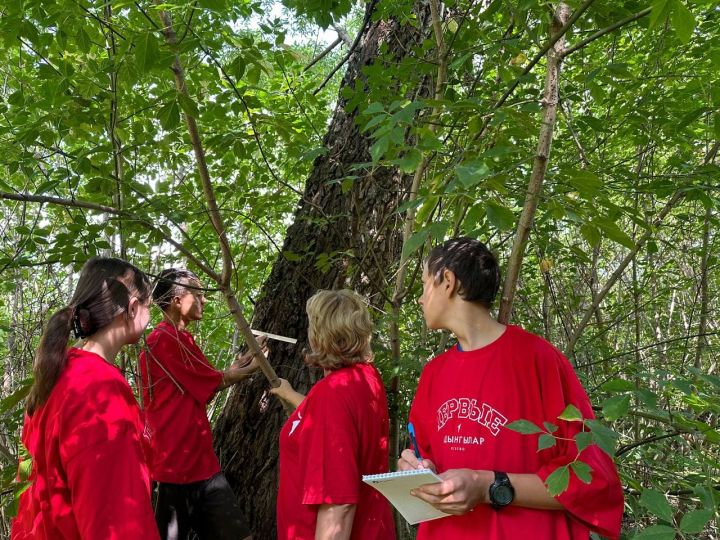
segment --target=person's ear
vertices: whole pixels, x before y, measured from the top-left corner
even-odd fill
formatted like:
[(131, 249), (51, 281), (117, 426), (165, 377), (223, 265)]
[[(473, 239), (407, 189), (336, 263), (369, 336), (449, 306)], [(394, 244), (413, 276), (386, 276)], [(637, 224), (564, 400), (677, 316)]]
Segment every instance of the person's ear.
[(457, 279), (454, 273), (446, 268), (443, 271), (443, 280), (441, 284), (448, 297), (452, 297), (455, 294), (457, 286)]
[(137, 298), (136, 297), (132, 297), (129, 302), (128, 305), (127, 314), (128, 318), (133, 319), (134, 319), (137, 314), (138, 310), (139, 302)]

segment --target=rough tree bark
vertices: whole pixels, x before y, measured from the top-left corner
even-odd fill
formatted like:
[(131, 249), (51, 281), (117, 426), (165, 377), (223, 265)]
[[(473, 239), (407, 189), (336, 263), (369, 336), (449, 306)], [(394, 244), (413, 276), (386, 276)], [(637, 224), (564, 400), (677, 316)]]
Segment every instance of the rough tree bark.
[[(397, 265), (401, 249), (400, 218), (395, 209), (406, 199), (412, 178), (393, 169), (381, 167), (365, 171), (353, 171), (352, 165), (370, 161), (368, 137), (358, 131), (355, 114), (347, 114), (342, 91), (324, 142), (328, 154), (317, 158), (285, 240), (281, 255), (275, 263), (255, 306), (253, 327), (299, 339), (295, 346), (273, 341), (269, 359), (280, 377), (287, 378), (298, 391), (305, 393), (320, 375), (304, 366), (302, 351), (306, 344), (307, 320), (305, 314), (305, 301), (318, 289), (351, 287), (368, 296), (372, 305), (378, 307), (388, 304), (386, 276), (389, 269)], [(275, 538), (275, 501), (277, 485), (278, 433), (286, 417), (276, 399), (266, 393), (268, 386), (264, 379), (257, 377), (232, 392), (215, 428), (216, 447), (224, 471), (237, 494), (256, 538)], [(415, 26), (402, 25), (394, 20), (371, 22), (364, 27), (362, 39), (350, 59), (341, 89), (365, 85), (362, 66), (384, 61), (389, 67), (410, 53), (428, 34), (429, 12), (421, 8)], [(345, 194), (339, 179), (358, 176)], [(389, 52), (382, 60), (378, 51), (383, 43)]]

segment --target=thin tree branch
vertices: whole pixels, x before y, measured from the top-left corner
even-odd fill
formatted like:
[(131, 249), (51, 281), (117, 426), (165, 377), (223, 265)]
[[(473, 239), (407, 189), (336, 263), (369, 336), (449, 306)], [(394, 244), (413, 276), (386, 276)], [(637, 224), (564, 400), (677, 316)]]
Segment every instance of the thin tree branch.
[(649, 349), (679, 341), (686, 341), (693, 338), (702, 338), (710, 336), (720, 335), (720, 331), (716, 331), (714, 332), (697, 333), (695, 334), (681, 336), (654, 342), (648, 345), (645, 345), (635, 349), (619, 353), (594, 361), (578, 365), (578, 368), (584, 368), (603, 363), (608, 362), (614, 359), (634, 354)]
[[(528, 74), (534, 67), (555, 45), (567, 32), (575, 22), (590, 6), (595, 0), (586, 0), (568, 19), (566, 23), (560, 28), (556, 34), (552, 35), (548, 42), (525, 67), (519, 76), (513, 82), (493, 106), (492, 109), (495, 110), (501, 107), (519, 84), (524, 76)], [(483, 132), (490, 119), (487, 119), (479, 133)]]
[[(608, 293), (623, 274), (626, 268), (645, 244), (649, 240), (668, 214), (685, 196), (685, 192), (678, 189), (657, 216), (653, 223), (653, 227), (641, 236), (633, 247), (610, 277), (591, 305), (585, 312), (582, 319), (571, 336), (565, 351), (567, 357), (572, 356), (578, 340), (587, 326), (595, 311)], [(712, 147), (707, 153), (703, 161), (703, 166), (714, 160), (720, 148), (720, 141), (716, 141)]]
[(651, 12), (652, 8), (647, 8), (600, 30), (573, 46), (564, 50), (561, 55), (563, 59), (592, 42), (607, 34), (647, 15)]
[(135, 221), (143, 225), (149, 229), (161, 235), (163, 239), (172, 245), (192, 262), (200, 268), (209, 277), (215, 281), (219, 281), (220, 277), (214, 270), (200, 260), (191, 252), (161, 229), (157, 227), (149, 221), (135, 216), (124, 210), (91, 202), (75, 199), (65, 199), (58, 197), (34, 195), (23, 193), (16, 193), (0, 192), (0, 199), (12, 200), (24, 202), (46, 203), (66, 207), (81, 208), (117, 216), (122, 216), (129, 220)]
[(352, 46), (352, 41), (349, 36), (347, 32), (337, 24), (332, 24), (332, 28), (337, 32), (339, 38), (349, 46)]
[(338, 45), (342, 43), (342, 39), (339, 37), (334, 41), (324, 50), (315, 57), (311, 61), (308, 65), (304, 67), (303, 72), (307, 71), (326, 56)]
[[(242, 312), (242, 308), (231, 285), (233, 266), (232, 254), (225, 227), (218, 206), (208, 170), (206, 159), (196, 120), (192, 115), (185, 111), (184, 115), (196, 160), (198, 168), (199, 177), (207, 206), (211, 222), (220, 243), (222, 260), (222, 272), (217, 282), (225, 298), (231, 313), (249, 348), (257, 360), (260, 368), (272, 387), (281, 385), (277, 375), (260, 348)], [(176, 88), (179, 93), (189, 98), (185, 78), (185, 73), (181, 63), (177, 43), (177, 38), (169, 14), (162, 9), (162, 0), (155, 0), (156, 5), (160, 7), (158, 14), (164, 27), (163, 32), (166, 42), (174, 55), (172, 70), (174, 74)]]
[[(191, 29), (190, 31), (197, 40), (200, 48), (220, 71), (226, 81), (242, 104), (248, 116), (248, 122), (262, 158), (271, 176), (280, 184), (286, 187), (302, 197), (303, 193), (296, 188), (280, 178), (274, 170), (269, 161), (255, 125), (251, 111), (246, 101), (230, 76), (219, 61), (203, 43), (197, 34)], [(308, 201), (311, 205), (315, 205), (312, 202)]]
[(652, 436), (641, 440), (634, 443), (621, 446), (615, 453), (615, 458), (619, 457), (628, 452), (638, 447), (655, 442), (680, 435), (683, 431), (676, 431), (669, 432), (661, 435)]
[(378, 0), (372, 0), (366, 11), (365, 18), (355, 39), (344, 58), (335, 66), (320, 85), (313, 93), (313, 95), (317, 95), (326, 85), (331, 80), (334, 75), (350, 58), (359, 44), (365, 31)]

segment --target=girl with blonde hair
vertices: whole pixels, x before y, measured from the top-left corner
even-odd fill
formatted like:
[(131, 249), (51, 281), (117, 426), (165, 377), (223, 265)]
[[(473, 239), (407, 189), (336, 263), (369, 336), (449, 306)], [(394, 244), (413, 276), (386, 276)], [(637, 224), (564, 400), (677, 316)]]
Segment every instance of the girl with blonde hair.
[(388, 440), (389, 426), (387, 402), (384, 386), (379, 373), (373, 364), (373, 354), (370, 346), (373, 326), (367, 307), (360, 296), (350, 290), (326, 291), (317, 292), (307, 303), (309, 350), (306, 354), (307, 365), (324, 368), (325, 377), (311, 388), (306, 397), (295, 391), (287, 381), (281, 378), (281, 386), (270, 391), (296, 408), (280, 432), (280, 481), (277, 505), (278, 540), (349, 539), (375, 540), (395, 538), (393, 519), (388, 503), (378, 492), (361, 481), (362, 475), (386, 472), (388, 465)]

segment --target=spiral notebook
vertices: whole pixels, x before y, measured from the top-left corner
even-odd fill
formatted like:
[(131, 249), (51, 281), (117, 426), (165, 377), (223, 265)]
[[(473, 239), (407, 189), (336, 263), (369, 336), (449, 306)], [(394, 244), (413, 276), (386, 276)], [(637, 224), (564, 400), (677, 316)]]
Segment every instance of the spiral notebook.
[(390, 502), (410, 524), (414, 524), (444, 517), (450, 515), (438, 510), (424, 501), (410, 494), (411, 490), (425, 484), (440, 482), (441, 478), (427, 468), (372, 475), (364, 475), (361, 480), (376, 489), (387, 498)]

